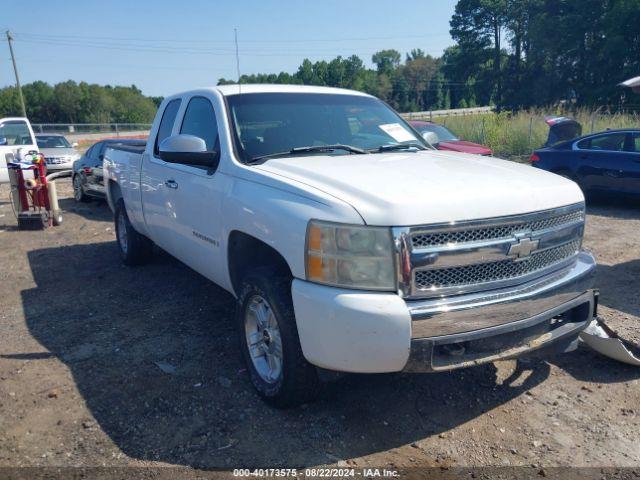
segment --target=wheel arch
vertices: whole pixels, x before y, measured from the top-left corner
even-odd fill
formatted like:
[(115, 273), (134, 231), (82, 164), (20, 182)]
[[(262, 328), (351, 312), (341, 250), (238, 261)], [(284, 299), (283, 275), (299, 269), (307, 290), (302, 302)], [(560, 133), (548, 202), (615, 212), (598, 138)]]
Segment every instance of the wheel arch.
[(115, 208), (118, 201), (124, 198), (122, 191), (119, 184), (113, 179), (109, 179), (107, 187), (107, 202), (111, 210), (115, 213)]
[(227, 260), (229, 277), (234, 294), (238, 295), (242, 279), (245, 274), (251, 270), (260, 267), (272, 267), (276, 272), (293, 278), (292, 270), (285, 257), (272, 246), (254, 236), (239, 230), (234, 230), (230, 232), (227, 243)]

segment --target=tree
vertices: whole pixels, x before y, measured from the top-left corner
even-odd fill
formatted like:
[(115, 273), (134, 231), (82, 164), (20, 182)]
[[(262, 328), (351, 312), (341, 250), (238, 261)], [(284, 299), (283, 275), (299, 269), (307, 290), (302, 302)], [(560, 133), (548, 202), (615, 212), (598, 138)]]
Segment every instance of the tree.
[(301, 80), (302, 84), (309, 85), (313, 84), (314, 74), (313, 69), (313, 65), (309, 59), (304, 59), (297, 72), (296, 77)]
[(391, 49), (387, 50), (382, 50), (373, 54), (372, 58), (372, 62), (377, 66), (377, 72), (380, 74), (384, 74), (388, 76), (396, 69), (399, 67), (401, 59), (401, 55), (398, 51)]
[[(135, 85), (124, 87), (101, 86), (84, 82), (77, 83), (70, 80), (52, 86), (42, 81), (38, 81), (22, 86), (29, 119), (35, 123), (108, 123), (112, 122), (133, 123), (149, 123), (153, 120), (157, 107), (162, 100), (160, 97), (153, 98), (145, 97)], [(0, 117), (18, 115), (20, 111), (15, 87), (0, 88)]]
[(506, 0), (459, 0), (455, 8), (455, 12), (450, 22), (452, 38), (457, 41), (461, 50), (467, 49), (473, 52), (478, 52), (491, 46), (493, 51), (492, 65), (493, 77), (496, 86), (495, 99), (496, 105), (500, 107), (502, 100), (502, 75), (501, 71), (502, 45), (502, 35), (507, 19), (507, 9)]
[[(432, 78), (437, 73), (437, 64), (435, 59), (430, 56), (419, 55), (414, 57), (409, 57), (402, 69), (401, 71), (406, 80), (408, 87), (411, 92), (410, 101), (413, 106), (419, 110), (423, 110), (426, 106), (428, 98), (427, 94), (427, 90)], [(409, 58), (414, 58), (412, 61)]]

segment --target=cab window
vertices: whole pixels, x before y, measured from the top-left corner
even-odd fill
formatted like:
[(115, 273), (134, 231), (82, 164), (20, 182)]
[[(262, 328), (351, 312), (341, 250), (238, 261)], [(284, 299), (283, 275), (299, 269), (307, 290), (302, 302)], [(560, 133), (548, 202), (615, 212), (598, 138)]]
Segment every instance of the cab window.
[(158, 147), (162, 141), (171, 135), (172, 129), (181, 103), (181, 99), (174, 99), (167, 104), (163, 113), (154, 144), (154, 155), (158, 156)]
[(32, 145), (35, 143), (32, 138), (26, 122), (18, 120), (10, 120), (0, 124), (0, 139), (6, 139), (2, 143), (6, 145)]
[(192, 135), (200, 138), (204, 140), (208, 151), (215, 151), (219, 152), (219, 140), (217, 123), (214, 110), (210, 101), (203, 97), (195, 97), (190, 100), (184, 115), (180, 133)]

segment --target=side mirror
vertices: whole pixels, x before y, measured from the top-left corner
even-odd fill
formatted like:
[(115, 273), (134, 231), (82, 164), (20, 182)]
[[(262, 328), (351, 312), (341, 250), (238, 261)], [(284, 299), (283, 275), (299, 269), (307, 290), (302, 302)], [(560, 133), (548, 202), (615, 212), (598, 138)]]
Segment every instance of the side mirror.
[(168, 137), (161, 142), (159, 146), (159, 155), (161, 159), (169, 163), (177, 163), (214, 168), (217, 168), (219, 159), (218, 152), (207, 150), (205, 141), (198, 137), (186, 134), (179, 134)]
[(72, 148), (76, 148), (80, 145), (79, 144), (78, 142), (74, 142), (71, 144)]
[(0, 146), (6, 146), (8, 143), (8, 141), (6, 137), (0, 137)]
[(439, 138), (437, 134), (433, 132), (429, 131), (427, 131), (423, 133), (423, 138), (430, 144), (434, 146), (437, 146), (439, 142)]

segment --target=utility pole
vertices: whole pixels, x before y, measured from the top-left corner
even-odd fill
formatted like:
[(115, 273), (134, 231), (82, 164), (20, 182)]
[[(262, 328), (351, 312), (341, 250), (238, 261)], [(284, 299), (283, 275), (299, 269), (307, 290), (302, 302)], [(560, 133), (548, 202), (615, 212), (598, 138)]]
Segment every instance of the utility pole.
[(25, 104), (24, 99), (21, 88), (15, 57), (12, 45), (13, 37), (10, 31), (7, 29), (6, 34), (11, 56), (16, 80), (16, 85), (18, 92), (21, 106), (22, 116), (26, 118), (27, 117)]

